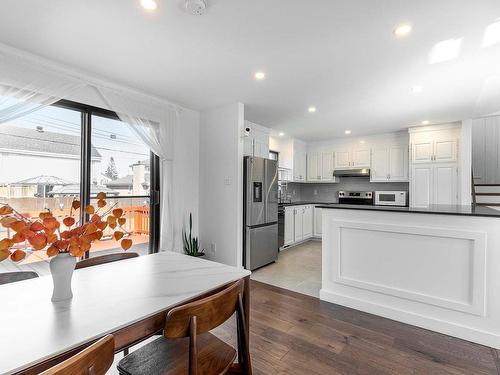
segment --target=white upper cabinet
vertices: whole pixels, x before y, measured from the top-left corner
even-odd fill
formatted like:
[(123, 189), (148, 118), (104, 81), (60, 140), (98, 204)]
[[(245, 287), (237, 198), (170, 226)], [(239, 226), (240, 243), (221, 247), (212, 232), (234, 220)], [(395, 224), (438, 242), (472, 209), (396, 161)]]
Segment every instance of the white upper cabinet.
[(294, 154), (293, 181), (299, 182), (306, 181), (307, 161), (307, 155), (305, 151), (295, 151)]
[(459, 124), (450, 124), (410, 129), (411, 157), (410, 192), (410, 204), (414, 207), (427, 207), (431, 205), (456, 205), (459, 201), (458, 195), (460, 170), (458, 160), (458, 145), (461, 130)]
[(371, 153), (371, 182), (403, 182), (408, 181), (408, 147), (406, 142), (402, 142), (401, 144), (395, 145), (381, 145), (373, 147)]
[(269, 138), (270, 130), (260, 125), (245, 121), (245, 126), (251, 129), (249, 136), (244, 138), (243, 152), (245, 156), (252, 156), (264, 158), (269, 158)]
[(370, 168), (370, 149), (366, 147), (358, 148), (360, 147), (352, 147), (348, 149), (339, 150), (335, 152), (335, 169), (363, 168)]
[(428, 131), (415, 129), (411, 136), (412, 154), (412, 163), (446, 162), (457, 162), (458, 146), (458, 140), (460, 136), (459, 129), (453, 127), (441, 129), (438, 127), (430, 127)]
[(337, 182), (333, 175), (334, 167), (334, 152), (323, 152), (313, 151), (307, 153), (307, 180), (311, 182)]
[(323, 152), (321, 155), (321, 162), (322, 160), (321, 169), (321, 180), (324, 181), (335, 181), (336, 183), (336, 179), (333, 175), (334, 169), (334, 153), (332, 152)]

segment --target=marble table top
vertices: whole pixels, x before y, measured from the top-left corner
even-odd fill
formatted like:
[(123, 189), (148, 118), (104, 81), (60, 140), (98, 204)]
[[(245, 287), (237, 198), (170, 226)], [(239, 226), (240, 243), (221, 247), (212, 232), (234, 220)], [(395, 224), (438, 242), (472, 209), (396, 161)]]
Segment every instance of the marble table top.
[(50, 301), (52, 290), (52, 280), (50, 275), (38, 278), (0, 286), (1, 315), (0, 336), (0, 374), (11, 374), (119, 329), (202, 294), (228, 282), (234, 281), (249, 275), (249, 271), (173, 252), (160, 253), (74, 271), (72, 284), (74, 297), (71, 301), (54, 303)]

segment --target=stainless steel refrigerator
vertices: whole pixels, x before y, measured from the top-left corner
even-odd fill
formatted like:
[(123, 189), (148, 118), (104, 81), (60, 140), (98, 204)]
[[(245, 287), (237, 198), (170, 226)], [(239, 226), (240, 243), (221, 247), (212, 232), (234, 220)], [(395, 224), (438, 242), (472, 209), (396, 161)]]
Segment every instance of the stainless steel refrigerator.
[(244, 223), (243, 233), (244, 235), (243, 253), (244, 265), (246, 269), (253, 270), (273, 262), (277, 260), (278, 252), (278, 174), (277, 161), (268, 159), (246, 156), (244, 160)]

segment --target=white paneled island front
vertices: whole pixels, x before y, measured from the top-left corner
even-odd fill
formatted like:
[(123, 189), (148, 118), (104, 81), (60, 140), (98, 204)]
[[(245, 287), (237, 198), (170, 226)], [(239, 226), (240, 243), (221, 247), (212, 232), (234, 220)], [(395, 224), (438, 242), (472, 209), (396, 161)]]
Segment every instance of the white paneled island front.
[(485, 207), (472, 208), (468, 206), (435, 206), (423, 209), (341, 205), (323, 205), (322, 282), (320, 299), (493, 347), (500, 348), (500, 211)]

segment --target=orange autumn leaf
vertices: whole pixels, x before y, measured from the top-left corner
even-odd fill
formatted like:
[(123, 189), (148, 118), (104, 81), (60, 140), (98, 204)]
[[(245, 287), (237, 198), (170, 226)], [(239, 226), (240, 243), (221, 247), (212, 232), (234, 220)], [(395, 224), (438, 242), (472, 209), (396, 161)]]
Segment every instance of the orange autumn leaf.
[(99, 221), (101, 222), (96, 223), (96, 225), (101, 231), (105, 229), (107, 227), (108, 223), (103, 221)]
[(75, 219), (72, 217), (67, 217), (63, 220), (63, 224), (68, 227), (70, 227), (74, 225), (75, 223)]
[(57, 255), (59, 254), (59, 250), (56, 246), (52, 245), (47, 249), (46, 253), (48, 257), (52, 257)]
[(115, 231), (113, 237), (114, 235), (115, 240), (118, 241), (123, 237), (124, 233), (119, 231)]
[(96, 223), (100, 221), (101, 221), (101, 217), (97, 214), (94, 214), (91, 218), (91, 222)]
[(24, 242), (26, 240), (26, 236), (24, 232), (25, 231), (17, 233), (12, 237), (12, 241), (15, 243), (17, 243)]
[(124, 217), (118, 219), (118, 223), (121, 227), (122, 226), (126, 223), (126, 218), (122, 218)]
[(29, 239), (29, 243), (33, 246), (34, 250), (40, 250), (44, 248), (47, 244), (47, 236), (43, 234), (39, 233), (41, 234), (37, 234), (33, 237)]
[(102, 200), (106, 199), (106, 194), (104, 192), (100, 192), (97, 194), (97, 198), (100, 200)]
[(17, 219), (13, 217), (7, 216), (8, 217), (3, 217), (0, 221), (0, 222), (4, 227), (9, 228), (13, 223), (17, 221)]
[(116, 218), (120, 218), (123, 214), (123, 209), (119, 208), (117, 208), (112, 211), (114, 217)]
[(79, 209), (81, 205), (80, 202), (81, 201), (75, 200), (72, 203), (72, 208), (76, 210), (77, 209)]
[(8, 258), (11, 254), (12, 253), (8, 250), (0, 250), (0, 262)]
[(98, 207), (101, 208), (106, 206), (106, 201), (103, 199), (99, 199), (97, 203)]
[(26, 225), (24, 221), (18, 220), (10, 225), (10, 228), (14, 230), (15, 232), (19, 232), (23, 231), (26, 227)]
[(95, 212), (95, 210), (93, 206), (91, 205), (87, 205), (89, 206), (85, 207), (85, 213), (89, 214), (90, 215), (94, 214)]
[(52, 234), (47, 234), (47, 243), (50, 243), (51, 244), (57, 241), (58, 239), (57, 235), (54, 233), (50, 233)]
[(37, 221), (31, 224), (30, 229), (32, 231), (40, 231), (44, 230), (45, 227), (44, 226), (41, 222)]
[(124, 239), (121, 241), (121, 245), (122, 249), (126, 251), (127, 250), (132, 246), (132, 240), (130, 239)]
[(7, 250), (14, 245), (14, 241), (10, 239), (6, 238), (0, 240), (0, 251)]
[(77, 245), (73, 245), (69, 247), (69, 251), (72, 256), (77, 257), (82, 256), (84, 252), (81, 251), (79, 246)]
[(52, 217), (47, 217), (43, 219), (43, 224), (47, 230), (54, 230), (60, 227), (60, 225), (56, 218)]
[(55, 247), (60, 250), (66, 250), (69, 245), (69, 242), (66, 240), (58, 240), (52, 245)]
[(23, 251), (18, 249), (13, 252), (10, 257), (11, 257), (11, 260), (15, 262), (19, 262), (21, 261), (26, 257), (26, 253)]
[(0, 215), (8, 215), (13, 213), (13, 209), (9, 206), (7, 205), (3, 205), (5, 206), (0, 207)]
[(50, 212), (42, 212), (39, 214), (39, 218), (43, 220), (44, 219), (52, 217), (52, 213)]
[(19, 233), (21, 233), (28, 239), (36, 235), (36, 233), (27, 228), (26, 228), (21, 232)]
[(97, 227), (95, 223), (88, 223), (85, 231), (88, 235), (89, 234), (96, 232), (98, 228)]

